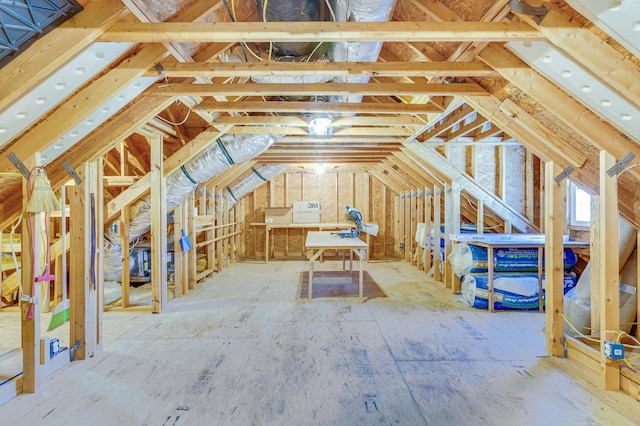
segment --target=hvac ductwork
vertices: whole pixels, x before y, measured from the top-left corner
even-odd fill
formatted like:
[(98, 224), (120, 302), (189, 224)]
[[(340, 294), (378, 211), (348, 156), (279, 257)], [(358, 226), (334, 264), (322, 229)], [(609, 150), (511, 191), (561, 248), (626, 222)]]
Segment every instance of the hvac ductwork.
[[(247, 161), (265, 151), (274, 141), (274, 135), (225, 135), (213, 142), (209, 148), (167, 177), (166, 184), (167, 211), (170, 212), (183, 202), (196, 188), (198, 184), (209, 181), (233, 165)], [(118, 243), (121, 237), (111, 229), (111, 222), (105, 228), (104, 261), (105, 279), (119, 282), (121, 275), (121, 247)], [(151, 196), (147, 195), (136, 202), (130, 207), (130, 215), (129, 238), (133, 241), (148, 232), (151, 226)]]
[[(353, 21), (358, 22), (382, 22), (389, 21), (392, 15), (397, 0), (331, 0), (336, 21), (341, 22)], [(376, 62), (382, 47), (382, 42), (339, 42), (333, 44), (330, 55), (331, 62)], [(365, 83), (369, 81), (369, 76), (340, 76), (332, 80), (337, 83)], [(335, 102), (361, 102), (363, 96), (334, 96), (330, 99)]]
[(227, 190), (230, 196), (228, 209), (232, 208), (238, 200), (250, 193), (266, 182), (273, 179), (285, 171), (290, 166), (287, 164), (279, 164), (277, 165), (264, 165), (252, 169), (251, 173), (248, 175), (237, 184), (230, 188), (228, 186)]

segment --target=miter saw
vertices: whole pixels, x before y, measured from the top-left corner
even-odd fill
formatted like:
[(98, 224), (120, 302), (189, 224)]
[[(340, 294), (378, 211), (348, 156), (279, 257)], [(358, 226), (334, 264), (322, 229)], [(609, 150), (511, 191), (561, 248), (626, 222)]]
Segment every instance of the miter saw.
[(362, 221), (362, 214), (356, 209), (346, 205), (345, 211), (345, 215), (347, 220), (354, 223), (356, 227), (354, 229), (339, 231), (333, 234), (338, 235), (342, 238), (357, 238), (363, 232), (367, 233), (374, 236), (377, 236), (379, 228), (378, 224), (367, 224)]

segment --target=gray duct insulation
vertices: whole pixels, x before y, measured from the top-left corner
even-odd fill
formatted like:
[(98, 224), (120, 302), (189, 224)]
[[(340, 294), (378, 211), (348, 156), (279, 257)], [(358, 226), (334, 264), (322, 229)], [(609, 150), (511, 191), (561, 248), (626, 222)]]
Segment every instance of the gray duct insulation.
[(251, 173), (237, 184), (230, 188), (228, 186), (227, 190), (230, 196), (228, 209), (231, 209), (239, 199), (252, 192), (266, 182), (276, 177), (285, 171), (290, 166), (287, 164), (279, 164), (275, 165), (264, 165), (252, 169)]
[[(316, 6), (315, 0), (255, 0), (256, 7), (261, 19), (266, 22), (294, 22), (317, 21), (319, 18), (319, 12)], [(317, 45), (317, 43), (311, 42), (275, 42), (273, 45), (273, 52), (277, 56), (287, 56), (300, 57), (309, 55)], [(266, 16), (263, 15), (265, 1), (267, 1)]]
[[(217, 141), (212, 142), (209, 148), (167, 177), (166, 184), (166, 196), (169, 213), (179, 205), (196, 189), (197, 185), (210, 180), (235, 164), (248, 161), (266, 150), (274, 141), (274, 135), (224, 135)], [(121, 260), (122, 256), (119, 235), (112, 230), (110, 223), (105, 226), (104, 259), (105, 280), (119, 281), (121, 276)], [(149, 231), (151, 224), (151, 196), (147, 195), (136, 202), (130, 208), (130, 224), (129, 231), (130, 241), (135, 240)]]
[[(331, 0), (337, 22), (353, 21), (358, 22), (387, 22), (391, 17), (397, 0)], [(332, 62), (376, 62), (382, 47), (382, 42), (334, 42), (330, 57)], [(340, 76), (332, 80), (337, 83), (365, 83), (369, 81), (369, 76)], [(362, 101), (362, 96), (334, 96), (330, 99), (335, 102), (351, 102), (358, 103)]]

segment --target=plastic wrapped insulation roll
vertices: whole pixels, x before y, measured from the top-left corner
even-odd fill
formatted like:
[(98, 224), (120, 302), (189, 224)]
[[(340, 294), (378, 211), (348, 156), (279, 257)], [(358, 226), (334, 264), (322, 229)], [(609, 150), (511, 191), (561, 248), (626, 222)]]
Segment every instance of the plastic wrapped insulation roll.
[[(392, 15), (397, 0), (362, 0), (358, 1), (344, 0), (332, 0), (332, 5), (335, 15), (336, 21), (343, 22), (349, 21), (362, 22), (382, 22), (389, 21)], [(331, 60), (335, 62), (376, 62), (382, 47), (382, 42), (339, 42), (332, 45)], [(369, 76), (343, 76), (332, 79), (337, 83), (365, 83), (369, 81)], [(331, 101), (338, 102), (361, 102), (363, 96), (334, 96)]]
[[(497, 272), (533, 272), (538, 270), (538, 248), (508, 248), (494, 247), (494, 270)], [(454, 246), (449, 256), (449, 260), (453, 271), (456, 275), (461, 276), (469, 273), (482, 272), (486, 272), (488, 267), (488, 262), (487, 249), (472, 244), (460, 243)], [(564, 248), (564, 270), (569, 271), (577, 264), (577, 256), (570, 248)], [(544, 268), (544, 256), (542, 262)]]
[[(537, 274), (498, 273), (494, 277), (494, 310), (539, 310), (539, 286)], [(463, 275), (461, 285), (460, 300), (468, 306), (483, 309), (488, 309), (488, 274), (484, 273)], [(565, 294), (576, 285), (576, 278), (574, 274), (565, 274), (563, 287)], [(543, 275), (543, 305), (544, 299), (545, 279)]]
[(277, 165), (263, 165), (252, 169), (251, 173), (244, 178), (239, 183), (228, 189), (230, 197), (229, 202), (228, 209), (231, 209), (239, 199), (252, 192), (257, 188), (266, 182), (273, 179), (285, 171), (290, 166), (287, 164), (279, 164)]

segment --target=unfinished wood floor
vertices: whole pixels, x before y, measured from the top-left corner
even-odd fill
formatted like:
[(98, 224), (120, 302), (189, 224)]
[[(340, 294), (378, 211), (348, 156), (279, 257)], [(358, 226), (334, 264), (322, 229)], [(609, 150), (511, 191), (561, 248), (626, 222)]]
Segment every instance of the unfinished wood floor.
[[(545, 357), (542, 313), (489, 313), (466, 308), (438, 284), (426, 280), (423, 274), (405, 263), (369, 263), (366, 267), (371, 279), (365, 286), (365, 304), (357, 304), (357, 298), (339, 296), (342, 289), (357, 296), (357, 285), (341, 287), (336, 276), (314, 277), (314, 302), (306, 303), (306, 286), (302, 284), (305, 261), (236, 264), (186, 296), (172, 301), (166, 313), (155, 315), (138, 312), (110, 312), (105, 314), (105, 351), (91, 359), (74, 363), (44, 380), (39, 394), (21, 395), (0, 408), (0, 424), (128, 425), (396, 425), (616, 425), (637, 424), (640, 419), (640, 404), (623, 394), (600, 391), (564, 372), (565, 362)], [(340, 262), (324, 262), (316, 270), (338, 270)]]

